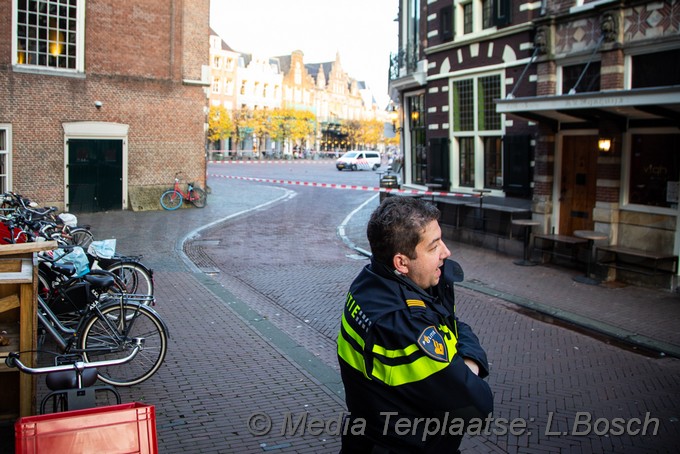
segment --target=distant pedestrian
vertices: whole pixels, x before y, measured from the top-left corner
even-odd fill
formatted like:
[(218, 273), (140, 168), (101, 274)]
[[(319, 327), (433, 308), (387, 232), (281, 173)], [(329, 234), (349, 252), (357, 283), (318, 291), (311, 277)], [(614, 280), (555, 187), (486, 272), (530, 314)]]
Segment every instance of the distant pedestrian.
[(490, 373), (486, 355), (471, 327), (456, 318), (454, 311), (454, 281), (462, 279), (462, 271), (457, 263), (447, 259), (451, 254), (442, 240), (438, 209), (426, 201), (409, 197), (387, 197), (373, 213), (368, 223), (367, 234), (373, 257), (351, 284), (345, 303), (338, 342), (338, 355), (349, 417), (342, 439), (342, 453), (456, 453), (464, 435), (460, 426), (476, 419), (481, 423), (493, 410), (493, 397), (489, 385), (482, 379)]

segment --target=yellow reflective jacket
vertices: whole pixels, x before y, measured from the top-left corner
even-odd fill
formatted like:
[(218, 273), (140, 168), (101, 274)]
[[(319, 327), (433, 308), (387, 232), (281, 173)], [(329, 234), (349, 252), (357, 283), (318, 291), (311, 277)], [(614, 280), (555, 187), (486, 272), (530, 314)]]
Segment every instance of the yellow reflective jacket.
[[(465, 418), (485, 418), (493, 409), (493, 398), (490, 388), (483, 378), (488, 375), (488, 361), (477, 337), (468, 325), (457, 320), (454, 313), (453, 283), (447, 268), (458, 265), (448, 259), (444, 264), (439, 285), (429, 291), (422, 290), (407, 278), (396, 274), (374, 260), (362, 270), (352, 284), (346, 298), (337, 345), (339, 361), (350, 419), (366, 421), (365, 437), (343, 436), (343, 451), (352, 449), (358, 452), (360, 446), (376, 445), (400, 452), (435, 449), (456, 450), (462, 436), (429, 436), (422, 439), (422, 430), (415, 430), (406, 435), (395, 426), (400, 417), (412, 420), (419, 418)], [(480, 367), (480, 376), (474, 375), (464, 363), (464, 358), (472, 358)]]

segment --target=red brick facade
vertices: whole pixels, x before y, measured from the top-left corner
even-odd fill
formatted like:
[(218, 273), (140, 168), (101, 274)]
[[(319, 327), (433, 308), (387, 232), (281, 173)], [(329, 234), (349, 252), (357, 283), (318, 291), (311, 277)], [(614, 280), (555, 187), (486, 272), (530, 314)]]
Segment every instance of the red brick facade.
[[(0, 19), (0, 122), (11, 127), (12, 190), (44, 204), (63, 205), (66, 197), (65, 182), (69, 171), (64, 167), (66, 150), (64, 124), (75, 122), (128, 125), (128, 133), (124, 140), (126, 159), (124, 174), (128, 194), (123, 194), (129, 205), (128, 193), (146, 187), (169, 187), (177, 171), (182, 171), (185, 179), (205, 185), (205, 108), (207, 101), (202, 76), (204, 66), (208, 65), (209, 35), (209, 0), (196, 0), (177, 3), (169, 0), (117, 1), (87, 0), (85, 15), (85, 63), (83, 73), (60, 74), (55, 70), (12, 67), (13, 1), (0, 0), (0, 6), (5, 12)], [(96, 100), (102, 103), (101, 107), (95, 107)]]

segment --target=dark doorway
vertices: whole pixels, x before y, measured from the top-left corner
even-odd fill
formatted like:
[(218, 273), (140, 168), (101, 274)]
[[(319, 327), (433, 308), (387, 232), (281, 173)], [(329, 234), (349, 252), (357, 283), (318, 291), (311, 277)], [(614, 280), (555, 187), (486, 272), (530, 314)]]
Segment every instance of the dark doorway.
[(122, 208), (122, 156), (123, 140), (105, 140), (71, 139), (68, 143), (68, 176), (69, 210), (76, 212), (95, 212), (113, 210), (118, 210)]

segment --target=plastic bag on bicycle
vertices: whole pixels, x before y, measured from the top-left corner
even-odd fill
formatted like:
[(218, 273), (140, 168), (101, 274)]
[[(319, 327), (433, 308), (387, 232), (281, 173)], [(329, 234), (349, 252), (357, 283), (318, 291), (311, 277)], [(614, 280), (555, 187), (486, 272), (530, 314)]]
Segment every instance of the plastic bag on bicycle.
[(61, 249), (56, 249), (53, 253), (53, 258), (58, 259), (55, 263), (72, 263), (75, 267), (75, 272), (74, 276), (81, 277), (90, 272), (90, 270), (88, 257), (82, 247), (78, 246), (72, 249), (71, 251), (67, 252)]

